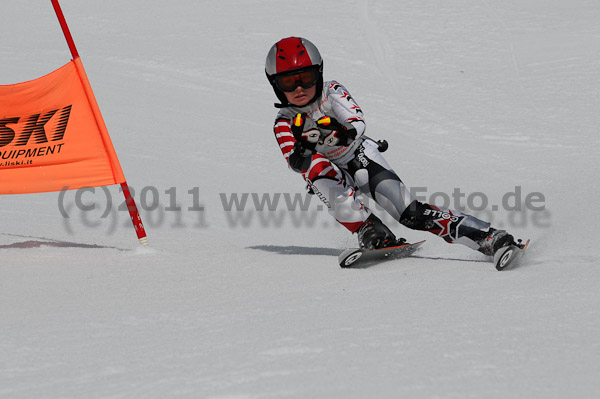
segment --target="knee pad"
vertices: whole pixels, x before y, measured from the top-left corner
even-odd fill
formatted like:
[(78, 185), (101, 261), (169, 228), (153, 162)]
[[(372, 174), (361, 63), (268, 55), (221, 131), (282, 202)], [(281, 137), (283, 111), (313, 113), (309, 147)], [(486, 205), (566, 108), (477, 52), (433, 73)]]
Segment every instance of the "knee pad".
[(412, 229), (421, 230), (430, 230), (435, 227), (434, 218), (431, 217), (429, 212), (435, 209), (428, 204), (419, 202), (420, 201), (414, 200), (403, 212), (399, 220), (401, 224)]

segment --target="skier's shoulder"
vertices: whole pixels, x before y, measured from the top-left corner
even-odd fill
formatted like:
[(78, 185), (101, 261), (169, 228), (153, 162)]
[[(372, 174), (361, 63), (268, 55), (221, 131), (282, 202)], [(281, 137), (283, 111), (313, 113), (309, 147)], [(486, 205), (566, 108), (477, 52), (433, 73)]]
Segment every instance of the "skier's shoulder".
[(324, 92), (328, 94), (326, 95), (334, 94), (339, 95), (337, 96), (343, 95), (344, 92), (348, 93), (348, 91), (344, 85), (339, 82), (335, 80), (331, 80), (329, 81), (324, 82)]
[(357, 107), (356, 102), (353, 97), (345, 86), (337, 81), (333, 80), (325, 82), (325, 87), (324, 91), (327, 98), (327, 102), (333, 106), (336, 104), (344, 108), (351, 108), (353, 109)]
[(294, 114), (289, 109), (285, 108), (278, 110), (278, 112), (274, 123), (276, 127), (278, 124), (290, 124)]

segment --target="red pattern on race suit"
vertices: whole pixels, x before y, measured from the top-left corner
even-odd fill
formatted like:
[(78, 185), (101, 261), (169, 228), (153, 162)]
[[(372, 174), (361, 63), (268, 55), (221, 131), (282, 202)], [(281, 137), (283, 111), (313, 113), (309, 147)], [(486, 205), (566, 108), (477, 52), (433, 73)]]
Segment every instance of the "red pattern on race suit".
[(344, 174), (336, 164), (349, 161), (360, 144), (365, 130), (365, 125), (362, 115), (362, 111), (345, 87), (336, 81), (324, 82), (322, 95), (320, 99), (304, 107), (286, 107), (280, 110), (277, 116), (274, 127), (274, 133), (282, 154), (287, 162), (293, 150), (296, 141), (291, 131), (291, 122), (298, 113), (307, 113), (307, 118), (303, 131), (318, 130), (322, 139), (331, 134), (331, 130), (321, 129), (316, 122), (324, 116), (328, 116), (356, 130), (356, 139), (348, 146), (329, 146), (319, 141), (315, 149), (317, 153), (313, 155), (310, 164), (306, 169), (301, 171), (303, 177), (323, 202), (327, 205), (329, 213), (341, 224), (352, 232), (356, 232), (370, 213), (356, 196), (354, 189), (345, 182)]

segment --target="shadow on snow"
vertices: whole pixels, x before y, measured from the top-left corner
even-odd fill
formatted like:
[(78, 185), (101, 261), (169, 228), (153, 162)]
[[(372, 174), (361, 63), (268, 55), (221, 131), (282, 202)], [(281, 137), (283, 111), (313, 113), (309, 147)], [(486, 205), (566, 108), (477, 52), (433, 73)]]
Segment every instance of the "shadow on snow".
[(256, 249), (279, 254), (288, 255), (310, 255), (333, 256), (337, 256), (343, 251), (335, 248), (313, 247), (291, 246), (258, 245), (256, 246), (251, 246), (246, 248), (252, 249)]

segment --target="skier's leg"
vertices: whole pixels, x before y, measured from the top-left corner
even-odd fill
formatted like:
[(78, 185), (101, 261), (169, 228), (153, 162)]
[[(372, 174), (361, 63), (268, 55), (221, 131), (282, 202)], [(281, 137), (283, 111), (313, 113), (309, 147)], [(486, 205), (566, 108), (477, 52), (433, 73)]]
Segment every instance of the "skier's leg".
[(347, 166), (349, 172), (355, 181), (360, 192), (371, 198), (379, 205), (385, 209), (395, 220), (399, 220), (403, 212), (414, 200), (413, 196), (398, 176), (391, 168), (378, 150), (377, 144), (369, 140), (365, 140), (357, 150), (355, 157)]
[(494, 249), (499, 243), (499, 239), (506, 240), (513, 237), (509, 235), (497, 237), (496, 230), (490, 228), (490, 224), (474, 217), (457, 211), (439, 208), (429, 204), (418, 202), (397, 175), (389, 166), (378, 150), (374, 142), (366, 140), (357, 151), (356, 158), (347, 166), (360, 190), (370, 196), (392, 216), (402, 224), (409, 228), (417, 230), (428, 231), (441, 237), (450, 243), (459, 243), (487, 254), (493, 253)]
[(305, 178), (315, 195), (328, 207), (328, 211), (336, 220), (350, 231), (354, 233), (358, 230), (365, 220), (369, 217), (370, 213), (356, 196), (354, 188), (349, 184), (347, 184), (344, 174), (339, 167), (323, 156), (319, 154), (314, 154), (310, 166), (305, 174)]
[(485, 254), (491, 256), (501, 247), (512, 244), (514, 239), (512, 235), (503, 230), (498, 230), (491, 228), (490, 224), (472, 216), (453, 210), (442, 209), (429, 204), (414, 201), (403, 213), (401, 218), (400, 223), (412, 229), (428, 231), (439, 236), (450, 243), (460, 243)]
[(422, 203), (416, 200), (404, 210), (399, 221), (403, 225), (412, 229), (419, 230), (428, 231), (439, 236), (450, 243), (460, 243), (474, 249), (479, 249), (479, 241), (486, 237), (490, 224), (474, 217), (457, 211), (440, 208), (426, 203)]

